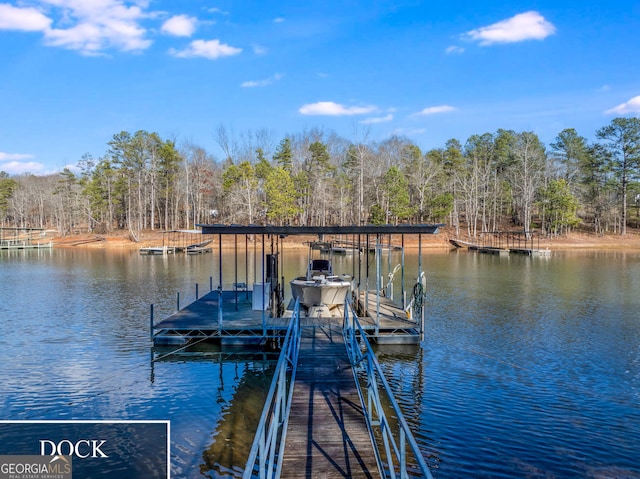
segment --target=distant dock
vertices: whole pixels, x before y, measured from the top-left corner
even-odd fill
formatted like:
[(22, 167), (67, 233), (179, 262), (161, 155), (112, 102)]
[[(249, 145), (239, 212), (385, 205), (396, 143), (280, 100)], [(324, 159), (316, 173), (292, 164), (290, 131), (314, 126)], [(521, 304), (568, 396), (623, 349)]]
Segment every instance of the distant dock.
[(16, 250), (39, 249), (49, 249), (53, 247), (53, 241), (43, 241), (42, 239), (46, 236), (46, 232), (44, 228), (26, 228), (0, 227), (0, 250)]
[(141, 255), (166, 255), (180, 253), (185, 253), (189, 255), (194, 255), (211, 252), (212, 248), (209, 245), (213, 242), (213, 238), (202, 241), (202, 232), (199, 230), (170, 230), (163, 232), (162, 241), (162, 245), (142, 247), (138, 250)]
[(449, 243), (457, 249), (466, 249), (484, 254), (499, 255), (505, 255), (516, 254), (530, 256), (550, 256), (551, 250), (539, 248), (539, 235), (535, 232), (524, 232), (520, 231), (514, 232), (495, 231), (481, 234), (482, 244), (475, 243), (455, 238), (449, 239)]

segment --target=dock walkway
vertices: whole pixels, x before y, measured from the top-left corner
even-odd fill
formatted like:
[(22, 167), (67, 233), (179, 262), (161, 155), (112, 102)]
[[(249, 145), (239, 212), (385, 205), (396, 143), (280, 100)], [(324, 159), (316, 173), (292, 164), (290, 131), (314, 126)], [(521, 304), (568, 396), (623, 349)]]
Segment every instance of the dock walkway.
[(374, 450), (366, 425), (343, 338), (341, 324), (334, 320), (328, 325), (327, 319), (305, 318), (302, 322), (301, 341), (293, 399), (290, 415), (281, 477), (286, 478), (365, 478), (380, 477)]

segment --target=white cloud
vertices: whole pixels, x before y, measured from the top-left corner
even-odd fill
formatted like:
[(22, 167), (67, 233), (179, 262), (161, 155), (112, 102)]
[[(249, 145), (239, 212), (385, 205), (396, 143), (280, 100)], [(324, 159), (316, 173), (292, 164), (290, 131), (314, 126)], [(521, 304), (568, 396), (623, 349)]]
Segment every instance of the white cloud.
[(256, 55), (263, 55), (267, 53), (267, 48), (261, 45), (255, 44), (252, 45), (253, 50)]
[[(150, 0), (30, 0), (29, 4), (37, 4), (41, 7), (16, 7), (0, 1), (0, 30), (38, 31), (43, 33), (45, 45), (75, 50), (85, 55), (101, 55), (110, 50), (129, 52), (139, 52), (151, 47), (152, 41), (150, 34), (156, 31), (173, 36), (186, 37), (192, 36), (199, 23), (197, 18), (186, 15), (174, 15), (154, 30), (147, 28), (144, 23), (166, 17), (166, 12), (150, 10)], [(200, 40), (190, 44), (186, 49), (180, 51), (175, 49), (169, 51), (176, 56), (200, 56), (208, 58), (216, 58), (241, 53), (241, 49), (228, 46), (216, 40), (206, 41)], [(209, 9), (210, 13), (227, 14), (219, 9)], [(17, 4), (27, 3), (21, 1)]]
[(161, 31), (169, 35), (184, 37), (191, 37), (195, 31), (197, 23), (197, 19), (186, 15), (177, 15), (170, 18), (164, 22), (161, 28)]
[(427, 129), (422, 128), (418, 129), (411, 129), (399, 128), (393, 131), (393, 133), (400, 136), (414, 136), (423, 134), (427, 132)]
[(18, 175), (26, 173), (31, 173), (36, 174), (44, 172), (44, 165), (40, 163), (31, 161), (27, 162), (19, 161), (8, 161), (6, 162), (0, 162), (0, 171), (3, 171), (11, 175)]
[(76, 50), (87, 55), (99, 55), (109, 48), (124, 51), (139, 51), (148, 48), (152, 42), (147, 37), (147, 29), (142, 25), (142, 21), (154, 17), (157, 13), (148, 11), (148, 2), (144, 0), (38, 0), (43, 7), (42, 11), (36, 8), (20, 8), (5, 4), (0, 4), (0, 29), (9, 29), (27, 31), (42, 31), (46, 45)]
[(605, 110), (605, 114), (617, 114), (640, 113), (640, 95), (632, 98), (628, 101), (614, 107), (606, 111)]
[(446, 54), (461, 54), (466, 50), (462, 47), (454, 45), (453, 45), (446, 48), (445, 51)]
[(388, 122), (393, 120), (393, 114), (390, 113), (383, 117), (374, 117), (365, 119), (360, 122), (362, 124), (374, 124)]
[(201, 57), (209, 59), (216, 59), (222, 57), (237, 55), (241, 53), (243, 49), (230, 46), (222, 43), (219, 40), (216, 39), (212, 40), (194, 40), (186, 49), (178, 51), (170, 48), (169, 53), (174, 56), (183, 58), (196, 57)]
[(213, 7), (206, 10), (210, 13), (218, 14), (223, 15), (227, 15), (230, 13), (228, 12), (216, 7)]
[(30, 159), (34, 157), (32, 154), (15, 154), (3, 152), (0, 152), (0, 161), (19, 160)]
[(298, 111), (303, 115), (323, 115), (334, 116), (357, 115), (370, 113), (374, 112), (377, 108), (373, 106), (368, 106), (362, 107), (354, 106), (348, 107), (338, 103), (332, 102), (315, 102), (317, 103), (305, 104)]
[(84, 54), (91, 55), (97, 55), (110, 48), (114, 48), (122, 51), (139, 51), (148, 48), (152, 42), (146, 38), (147, 31), (139, 22), (153, 15), (144, 10), (146, 3), (127, 5), (123, 0), (43, 0), (43, 2), (58, 9), (56, 16), (60, 18), (59, 24), (44, 31), (45, 41), (48, 45), (61, 47), (73, 50), (77, 50)]
[(246, 81), (241, 84), (241, 87), (246, 88), (258, 87), (262, 87), (270, 85), (284, 77), (284, 75), (278, 73), (266, 79), (254, 81)]
[(48, 30), (52, 20), (35, 8), (18, 8), (8, 4), (0, 4), (0, 29), (5, 30), (34, 31), (43, 31)]
[(285, 18), (283, 17), (276, 17), (278, 18), (274, 18), (273, 22), (276, 23), (281, 23), (285, 22)]
[(519, 42), (532, 39), (541, 40), (555, 33), (556, 27), (537, 12), (533, 11), (518, 14), (508, 19), (495, 23), (491, 25), (472, 30), (466, 33), (464, 37), (475, 41), (479, 41), (481, 46), (486, 46), (501, 43), (508, 43)]
[(456, 110), (456, 108), (452, 106), (448, 105), (441, 105), (439, 106), (427, 107), (414, 115), (419, 116), (425, 116), (435, 114), (451, 112)]

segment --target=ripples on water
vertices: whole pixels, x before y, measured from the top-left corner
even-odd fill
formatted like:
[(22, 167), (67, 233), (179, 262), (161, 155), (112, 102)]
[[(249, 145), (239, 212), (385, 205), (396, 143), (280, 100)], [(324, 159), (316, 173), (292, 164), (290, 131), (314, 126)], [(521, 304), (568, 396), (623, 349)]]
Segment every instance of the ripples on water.
[[(497, 257), (463, 253), (426, 255), (428, 300), (426, 338), (420, 347), (380, 347), (380, 361), (436, 478), (481, 477), (640, 478), (640, 326), (639, 322), (640, 260), (637, 254), (554, 255), (550, 258)], [(152, 364), (149, 343), (149, 305), (154, 302), (158, 321), (176, 308), (176, 292), (180, 292), (182, 305), (194, 299), (194, 284), (199, 281), (201, 294), (208, 289), (209, 276), (218, 277), (215, 256), (140, 257), (136, 252), (55, 250), (48, 252), (13, 252), (0, 256), (0, 418), (7, 419), (171, 419), (172, 436), (172, 478), (240, 477), (274, 363), (267, 358), (238, 358), (222, 362), (214, 350), (204, 359), (177, 357)], [(292, 262), (303, 265), (307, 256), (288, 253)], [(415, 268), (415, 257), (407, 256), (407, 265)]]
[(549, 477), (640, 478), (640, 410), (638, 405), (640, 333), (638, 321), (640, 274), (638, 256), (595, 258), (500, 258), (460, 254), (430, 259), (428, 315), (426, 337), (421, 349), (402, 353), (380, 347), (380, 359), (404, 409), (415, 419), (417, 435), (436, 477)]

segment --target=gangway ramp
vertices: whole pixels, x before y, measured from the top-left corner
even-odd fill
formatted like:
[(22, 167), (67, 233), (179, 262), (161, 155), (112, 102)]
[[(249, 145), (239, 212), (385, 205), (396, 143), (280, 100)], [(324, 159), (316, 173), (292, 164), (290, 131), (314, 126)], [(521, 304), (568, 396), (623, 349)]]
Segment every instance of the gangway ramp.
[(300, 317), (297, 302), (287, 334), (244, 473), (243, 478), (275, 479), (280, 478), (396, 478), (421, 477), (432, 479), (429, 469), (396, 401), (350, 302), (347, 298), (343, 320), (337, 317)]
[(376, 457), (364, 417), (344, 341), (341, 324), (331, 323), (325, 318), (305, 318), (302, 322), (299, 358), (284, 452), (281, 477), (331, 478), (338, 477), (369, 478), (378, 476)]

